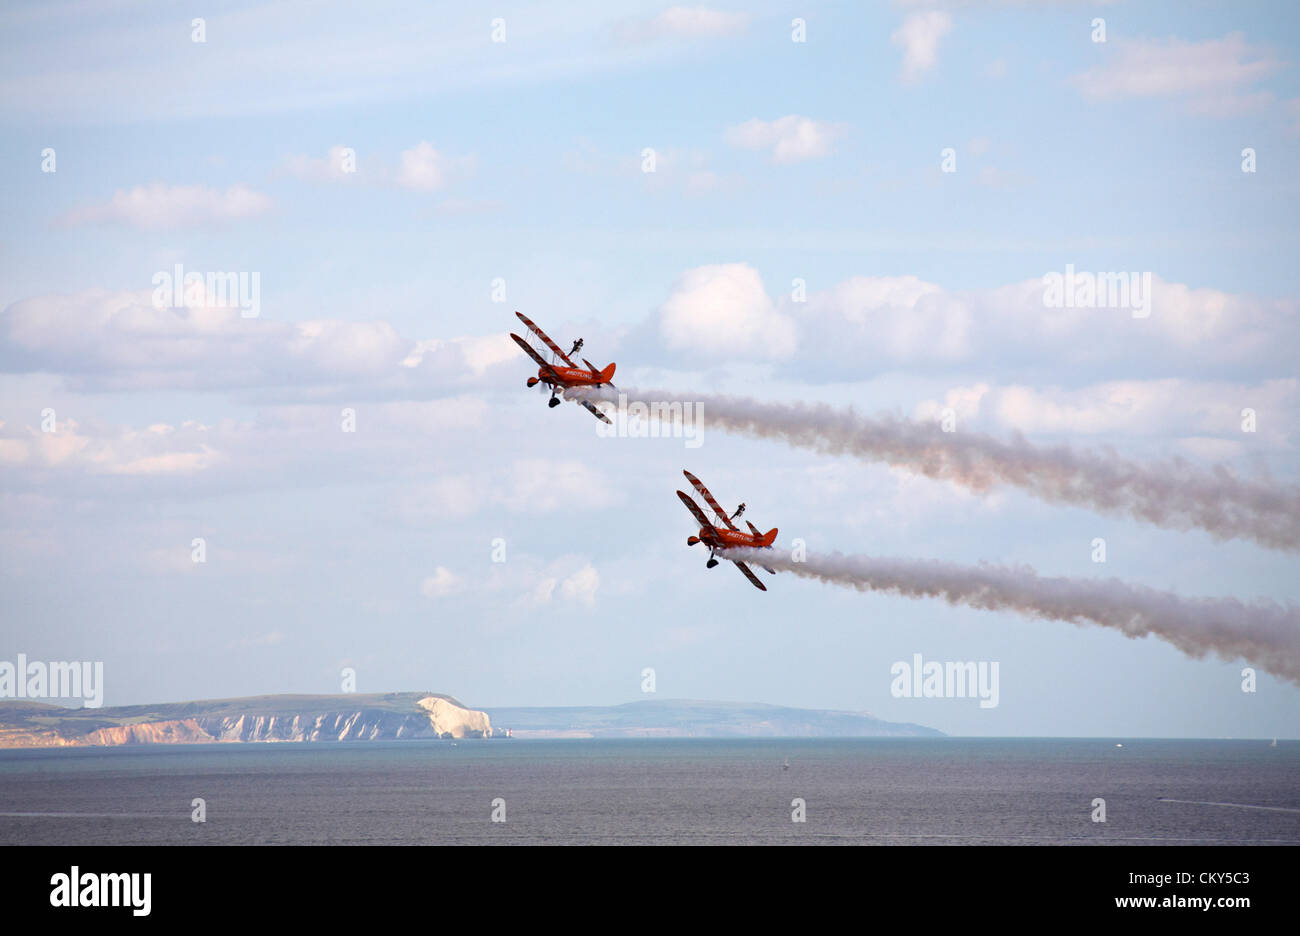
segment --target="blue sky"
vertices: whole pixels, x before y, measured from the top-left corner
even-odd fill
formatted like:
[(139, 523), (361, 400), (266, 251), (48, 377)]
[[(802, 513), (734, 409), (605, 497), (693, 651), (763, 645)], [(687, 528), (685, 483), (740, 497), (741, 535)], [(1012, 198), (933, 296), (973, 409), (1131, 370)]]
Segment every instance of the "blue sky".
[[(688, 466), (726, 502), (747, 501), (754, 521), (822, 550), (1032, 564), (1041, 574), (1118, 578), (1191, 595), (1300, 599), (1295, 555), (1042, 503), (1009, 488), (982, 495), (887, 468), (709, 431), (696, 451), (673, 439), (599, 439), (589, 416), (523, 389), (530, 368), (505, 337), (517, 308), (600, 363), (617, 360), (619, 384), (835, 403), (922, 419), (952, 405), (965, 428), (1155, 460), (1172, 457), (1295, 482), (1300, 100), (1296, 11), (1292, 3), (953, 2), (854, 4), (417, 4), (245, 3), (209, 11), (200, 44), (186, 15), (166, 3), (12, 3), (0, 13), (0, 204), (0, 543), (5, 591), (0, 656), (105, 660), (107, 704), (273, 692), (337, 692), (341, 667), (355, 667), (361, 690), (438, 689), (478, 706), (618, 703), (641, 698), (641, 669), (655, 668), (659, 695), (858, 709), (965, 734), (1294, 735), (1300, 689), (1265, 675), (1255, 695), (1239, 691), (1241, 663), (1188, 660), (1167, 644), (934, 603), (855, 594), (782, 575), (763, 596), (726, 568), (706, 573), (674, 491)], [(1068, 264), (1090, 271), (1150, 271), (1158, 282), (1152, 318), (1139, 324), (1120, 309), (1045, 317), (1033, 284)], [(938, 660), (1000, 660), (1002, 704), (891, 698), (889, 665), (917, 652)], [(151, 308), (152, 276), (181, 262), (186, 270), (258, 273), (261, 312)], [(1260, 413), (1259, 432), (1240, 432), (1241, 408)], [(208, 562), (190, 562), (192, 538), (207, 539)], [(356, 410), (357, 433), (339, 431), (341, 408)], [(1097, 536), (1109, 544), (1105, 566), (1089, 558)], [(40, 432), (45, 408), (59, 415), (56, 433)], [(506, 540), (507, 561), (490, 562), (495, 537)], [(807, 42), (791, 42), (793, 19), (805, 20)]]

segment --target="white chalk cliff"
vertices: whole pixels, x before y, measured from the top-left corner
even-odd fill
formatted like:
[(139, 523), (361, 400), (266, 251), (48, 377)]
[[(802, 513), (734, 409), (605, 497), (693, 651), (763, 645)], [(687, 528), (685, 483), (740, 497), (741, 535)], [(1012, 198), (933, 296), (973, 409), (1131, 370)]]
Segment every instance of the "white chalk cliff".
[(15, 709), (8, 720), (0, 705), (0, 747), (107, 746), (134, 744), (184, 744), (188, 743), (352, 741), (427, 738), (489, 738), (494, 733), (487, 713), (464, 707), (451, 698), (427, 693), (399, 693), (384, 695), (284, 696), (116, 708), (68, 709), (42, 704)]

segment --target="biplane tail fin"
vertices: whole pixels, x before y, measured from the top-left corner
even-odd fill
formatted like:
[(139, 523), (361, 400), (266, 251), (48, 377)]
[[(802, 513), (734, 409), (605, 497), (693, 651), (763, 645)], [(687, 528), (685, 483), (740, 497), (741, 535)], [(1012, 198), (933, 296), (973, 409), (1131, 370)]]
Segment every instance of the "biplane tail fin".
[(764, 547), (770, 547), (776, 539), (778, 532), (778, 528), (773, 528), (762, 536), (761, 545)]
[(615, 368), (615, 364), (611, 363), (608, 367), (603, 370), (598, 368), (588, 360), (583, 358), (583, 362), (591, 373), (597, 377), (600, 383), (611, 383)]

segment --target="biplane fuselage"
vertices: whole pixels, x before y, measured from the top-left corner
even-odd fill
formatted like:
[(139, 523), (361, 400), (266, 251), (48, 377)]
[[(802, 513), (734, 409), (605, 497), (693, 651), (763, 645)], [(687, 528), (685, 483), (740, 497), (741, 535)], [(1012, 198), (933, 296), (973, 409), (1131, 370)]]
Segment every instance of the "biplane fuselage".
[(740, 531), (710, 526), (700, 528), (697, 540), (716, 549), (723, 549), (739, 547), (758, 548), (770, 547), (775, 540), (778, 531), (775, 527), (766, 534), (754, 534)]
[(611, 382), (616, 366), (611, 364), (602, 371), (598, 372), (581, 368), (572, 368), (564, 366), (551, 366), (538, 369), (537, 382), (564, 389), (586, 386), (598, 386)]
[[(709, 558), (705, 566), (712, 568), (719, 564), (714, 552), (721, 551), (724, 557), (733, 563), (756, 588), (763, 591), (767, 589), (743, 560), (733, 558), (727, 555), (726, 550), (736, 548), (770, 549), (778, 533), (776, 527), (763, 534), (750, 521), (745, 521), (748, 532), (741, 531), (732, 521), (743, 513), (745, 505), (741, 504), (734, 514), (730, 515), (722, 509), (706, 486), (687, 470), (682, 472), (710, 509), (717, 522), (712, 521), (690, 496), (680, 490), (676, 492), (679, 499), (700, 525), (699, 533), (686, 539), (689, 547), (703, 542), (709, 549)], [(772, 575), (776, 572), (760, 562), (761, 567)]]

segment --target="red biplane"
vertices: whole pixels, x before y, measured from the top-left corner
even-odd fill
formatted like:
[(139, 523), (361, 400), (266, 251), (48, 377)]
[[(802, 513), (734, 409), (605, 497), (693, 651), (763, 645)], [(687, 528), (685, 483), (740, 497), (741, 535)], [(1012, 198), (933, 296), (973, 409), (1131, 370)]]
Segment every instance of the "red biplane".
[[(678, 489), (677, 495), (700, 525), (699, 535), (688, 537), (687, 545), (692, 546), (701, 542), (708, 546), (710, 551), (706, 567), (713, 568), (719, 563), (714, 551), (725, 551), (733, 547), (771, 548), (778, 532), (775, 527), (763, 535), (750, 521), (745, 521), (750, 532), (741, 532), (732, 521), (743, 514), (746, 506), (742, 503), (734, 514), (729, 516), (720, 506), (706, 487), (690, 471), (682, 472), (711, 509), (718, 521), (712, 523), (692, 498)], [(766, 592), (766, 587), (743, 561), (731, 560), (753, 585)], [(774, 569), (762, 566), (768, 573), (775, 575)]]
[[(590, 387), (613, 386), (612, 377), (615, 371), (615, 364), (611, 363), (602, 371), (583, 358), (586, 368), (579, 368), (569, 356), (578, 352), (584, 343), (581, 339), (576, 340), (569, 354), (565, 354), (558, 345), (528, 318), (516, 311), (517, 316), (530, 332), (539, 339), (552, 354), (552, 362), (548, 361), (524, 339), (512, 332), (510, 336), (539, 366), (538, 376), (527, 379), (527, 386), (531, 388), (543, 383), (552, 389), (548, 406), (555, 407), (561, 402), (556, 394), (575, 387)], [(599, 419), (607, 423), (612, 421), (589, 400), (577, 400), (580, 404)]]

